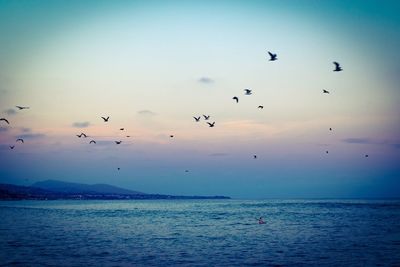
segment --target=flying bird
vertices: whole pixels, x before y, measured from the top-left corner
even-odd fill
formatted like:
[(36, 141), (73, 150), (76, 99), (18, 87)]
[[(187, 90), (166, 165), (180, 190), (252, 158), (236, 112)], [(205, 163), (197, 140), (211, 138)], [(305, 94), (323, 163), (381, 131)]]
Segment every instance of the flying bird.
[(235, 95), (232, 99), (236, 101), (237, 104), (239, 101), (238, 97), (236, 96)]
[(207, 120), (210, 118), (210, 115), (203, 115), (204, 119)]
[(323, 93), (329, 94), (330, 92), (324, 89), (323, 88)]
[(329, 128), (330, 131), (332, 131), (332, 128)]
[(170, 135), (170, 138), (173, 138), (174, 136), (175, 135)]
[(332, 71), (338, 72), (343, 70), (339, 63), (337, 62), (333, 62), (334, 66), (335, 64), (335, 69)]
[(114, 142), (118, 145), (122, 143), (122, 141), (116, 141)]
[(190, 171), (189, 170), (185, 170), (186, 173)]
[(268, 61), (273, 61), (277, 60), (277, 54), (272, 53), (269, 51), (268, 50), (269, 57), (270, 55), (270, 60)]
[(86, 138), (88, 136), (86, 134), (82, 133), (79, 135), (76, 136), (80, 138), (82, 137), (82, 136)]
[(109, 116), (106, 118), (104, 117), (100, 117), (105, 121), (103, 122), (108, 122), (108, 121), (110, 117)]
[(251, 95), (252, 94), (252, 90), (250, 89), (244, 89), (245, 93), (245, 95)]
[(129, 135), (125, 136), (128, 138), (131, 136)]
[(15, 145), (11, 146), (10, 147), (9, 145), (10, 149), (14, 149)]
[(366, 153), (365, 157), (369, 157), (368, 153), (367, 155)]
[(0, 118), (0, 121), (5, 121), (8, 125), (9, 123), (9, 121), (8, 120), (4, 118)]
[(257, 155), (253, 155), (253, 158), (256, 159), (257, 159)]
[(208, 127), (214, 127), (215, 123), (215, 122), (212, 123), (208, 122), (206, 123), (210, 126)]
[(201, 116), (197, 117), (193, 117), (197, 123), (198, 121), (199, 123)]
[(20, 106), (16, 106), (19, 110), (28, 109), (30, 108), (28, 107)]
[(120, 167), (118, 167), (117, 169), (119, 172), (120, 168)]
[(93, 143), (96, 144), (96, 141), (92, 140), (88, 143), (91, 144)]
[(328, 152), (330, 151), (326, 151), (326, 154), (330, 153)]
[(16, 142), (21, 141), (19, 142), (24, 143), (24, 140), (20, 138), (19, 137), (16, 141)]
[(261, 105), (258, 106), (259, 109), (263, 109), (265, 107)]
[(123, 129), (125, 128), (120, 128), (121, 131), (125, 130)]

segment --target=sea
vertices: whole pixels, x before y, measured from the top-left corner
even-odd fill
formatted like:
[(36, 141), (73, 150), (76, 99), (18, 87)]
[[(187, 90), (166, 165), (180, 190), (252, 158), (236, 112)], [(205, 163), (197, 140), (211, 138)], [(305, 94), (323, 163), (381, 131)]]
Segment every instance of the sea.
[[(315, 199), (311, 200), (295, 199), (242, 200), (142, 200), (116, 201), (102, 200), (0, 201), (0, 266), (6, 266), (400, 266), (400, 200), (326, 199)], [(257, 224), (260, 216), (264, 218), (265, 224)]]

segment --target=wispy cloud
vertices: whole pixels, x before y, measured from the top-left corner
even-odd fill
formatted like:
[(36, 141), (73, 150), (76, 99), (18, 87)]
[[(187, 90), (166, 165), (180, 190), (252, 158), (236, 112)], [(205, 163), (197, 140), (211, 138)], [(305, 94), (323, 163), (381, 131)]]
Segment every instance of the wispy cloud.
[(157, 114), (156, 113), (150, 110), (141, 110), (137, 112), (139, 115), (149, 116), (153, 116)]
[(17, 111), (15, 109), (9, 108), (11, 109), (8, 109), (4, 111), (7, 115), (11, 116), (17, 114)]
[(348, 138), (341, 140), (346, 143), (355, 144), (374, 144), (378, 143), (375, 141), (373, 141), (367, 138)]
[(47, 135), (39, 133), (38, 133), (25, 133), (27, 134), (22, 134), (17, 136), (17, 138), (28, 139), (38, 139), (43, 138)]
[(208, 77), (202, 77), (198, 79), (198, 82), (204, 84), (210, 84), (214, 83), (214, 80)]
[(230, 154), (226, 153), (213, 153), (209, 155), (211, 156), (220, 157), (224, 156), (228, 156)]
[(73, 127), (78, 128), (85, 128), (89, 126), (90, 124), (90, 122), (86, 122), (88, 121), (84, 122), (74, 122), (72, 125)]

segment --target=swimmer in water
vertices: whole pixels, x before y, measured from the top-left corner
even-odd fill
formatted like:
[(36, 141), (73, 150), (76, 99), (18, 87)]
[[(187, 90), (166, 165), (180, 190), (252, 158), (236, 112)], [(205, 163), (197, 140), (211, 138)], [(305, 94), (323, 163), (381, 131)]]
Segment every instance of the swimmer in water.
[(261, 224), (265, 224), (265, 222), (261, 216), (258, 220), (258, 223)]

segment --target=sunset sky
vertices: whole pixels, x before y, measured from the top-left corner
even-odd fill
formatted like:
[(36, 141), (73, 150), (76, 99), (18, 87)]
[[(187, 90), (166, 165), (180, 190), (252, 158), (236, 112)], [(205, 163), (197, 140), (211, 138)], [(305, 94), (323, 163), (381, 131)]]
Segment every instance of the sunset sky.
[[(396, 1), (309, 1), (0, 1), (0, 117), (10, 120), (10, 126), (0, 120), (0, 182), (27, 185), (47, 179), (86, 183), (106, 183), (148, 193), (191, 195), (226, 195), (239, 198), (296, 197), (400, 197), (400, 3)], [(216, 121), (214, 128), (209, 128), (203, 117), (198, 123), (192, 118), (204, 114), (211, 115), (210, 122)], [(341, 62), (343, 72), (333, 72), (333, 61)], [(278, 60), (271, 63), (267, 51), (277, 52)], [(253, 94), (245, 97), (243, 88), (252, 88)], [(85, 139), (76, 137), (81, 131), (91, 136)], [(15, 105), (30, 106), (28, 110), (16, 110)], [(109, 123), (104, 123), (100, 116), (110, 116)], [(14, 141), (20, 137), (26, 141), (23, 145)], [(237, 105), (232, 99), (233, 95), (240, 97)], [(323, 89), (330, 91), (330, 95), (321, 93)], [(97, 144), (89, 144), (89, 140), (96, 140)], [(113, 143), (122, 140), (121, 146)]]

